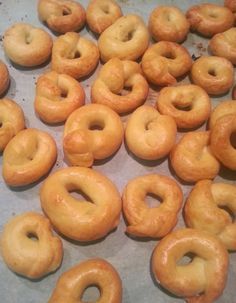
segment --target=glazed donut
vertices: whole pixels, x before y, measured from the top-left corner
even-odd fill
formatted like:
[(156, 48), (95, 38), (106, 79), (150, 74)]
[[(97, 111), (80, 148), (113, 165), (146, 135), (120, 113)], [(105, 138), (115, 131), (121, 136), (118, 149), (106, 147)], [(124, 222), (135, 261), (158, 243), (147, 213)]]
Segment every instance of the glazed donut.
[(25, 128), (25, 125), (24, 114), (20, 106), (12, 100), (8, 99), (4, 98), (6, 99), (0, 99), (0, 152), (2, 152), (5, 148), (9, 141), (20, 131)]
[(235, 114), (236, 116), (236, 102), (233, 100), (227, 100), (225, 101), (221, 101), (214, 109), (211, 114), (209, 122), (209, 127), (211, 130), (214, 126), (217, 120), (222, 117), (229, 114)]
[(0, 61), (0, 96), (6, 91), (9, 86), (10, 80), (8, 69), (5, 63), (1, 60)]
[[(97, 78), (93, 84), (91, 88), (91, 99), (93, 103), (97, 103), (106, 105), (111, 108), (118, 113), (121, 114), (129, 112), (133, 110), (144, 103), (148, 95), (149, 90), (149, 86), (145, 78), (143, 77), (141, 68), (139, 64), (135, 62), (126, 60), (127, 61), (122, 61), (117, 58), (113, 58), (108, 61), (101, 69)], [(126, 94), (122, 95), (122, 90), (126, 88), (131, 88), (131, 91)]]
[(125, 132), (125, 137), (127, 145), (130, 151), (138, 157), (142, 159), (150, 160), (154, 160), (159, 159), (167, 155), (173, 147), (175, 143), (176, 135), (177, 130), (175, 121), (172, 117), (160, 114), (153, 106), (143, 105), (134, 111), (128, 120)]
[(199, 126), (208, 119), (211, 113), (211, 101), (207, 93), (199, 86), (189, 84), (191, 85), (183, 85), (171, 87), (166, 87), (161, 90), (158, 96), (156, 105), (161, 114), (166, 115), (173, 117), (176, 123), (179, 128), (194, 128)]
[(41, 21), (46, 23), (50, 29), (61, 34), (68, 32), (76, 31), (80, 29), (84, 26), (86, 19), (86, 15), (85, 11), (83, 7), (80, 3), (70, 0), (39, 0), (38, 5), (38, 15)]
[(148, 46), (149, 42), (149, 35), (148, 30), (141, 17), (134, 15), (128, 15), (119, 18), (101, 34), (98, 41), (98, 45), (101, 55), (102, 61), (106, 62), (112, 58), (116, 57), (123, 60), (135, 60), (142, 56)]
[(211, 149), (216, 158), (228, 168), (232, 170), (236, 170), (236, 148), (231, 141), (232, 136), (236, 134), (236, 114), (229, 114), (221, 117), (217, 119), (217, 120), (211, 131), (211, 135), (210, 144)]
[(184, 218), (187, 226), (208, 232), (218, 237), (224, 244), (228, 250), (236, 250), (236, 223), (233, 223), (230, 214), (221, 207), (227, 207), (233, 215), (236, 215), (236, 186), (234, 185), (222, 183), (217, 183), (213, 184), (210, 180), (201, 180), (193, 188), (187, 199), (184, 210)]
[(142, 59), (142, 68), (145, 75), (148, 80), (153, 84), (163, 86), (172, 85), (177, 82), (176, 78), (185, 75), (190, 69), (192, 65), (192, 60), (190, 55), (187, 50), (182, 46), (173, 42), (162, 41), (155, 44), (148, 48), (144, 55)]
[(153, 38), (157, 41), (170, 41), (179, 43), (183, 42), (186, 38), (188, 34), (190, 25), (185, 16), (180, 9), (174, 6), (157, 6), (151, 13), (149, 20), (149, 30)]
[(34, 105), (35, 111), (42, 120), (47, 123), (52, 124), (61, 122), (65, 121), (72, 112), (83, 105), (85, 101), (85, 94), (83, 89), (81, 85), (73, 78), (68, 75), (64, 74), (59, 74), (55, 71), (51, 71), (39, 77), (37, 81), (36, 89), (36, 93)]
[(185, 181), (190, 182), (196, 182), (203, 179), (212, 179), (218, 174), (220, 167), (219, 163), (211, 151), (210, 146), (210, 131), (199, 131), (197, 132), (189, 132), (182, 136), (182, 137), (172, 150), (170, 154), (170, 158), (171, 164), (174, 170), (178, 177)]
[(81, 37), (78, 33), (73, 32), (69, 32), (64, 35), (59, 36), (54, 42), (52, 53), (52, 69), (60, 73), (67, 74), (76, 79), (81, 78), (90, 74), (96, 67), (98, 63), (99, 59), (99, 52), (97, 47), (95, 43), (86, 38)]
[(112, 110), (108, 107), (100, 104), (88, 104), (73, 112), (66, 121), (64, 132), (63, 144), (64, 152), (71, 165), (75, 165), (88, 167), (92, 166), (95, 159), (104, 159), (110, 156), (116, 152), (122, 143), (124, 132), (123, 126), (120, 117)]
[(3, 165), (2, 169), (3, 177), (6, 183), (11, 186), (22, 186), (27, 185), (33, 183), (38, 180), (43, 176), (48, 173), (51, 168), (56, 160), (57, 155), (57, 151), (55, 142), (51, 136), (45, 132), (36, 129), (30, 128), (21, 131), (9, 142), (4, 151), (3, 156)]
[(107, 28), (111, 25), (119, 18), (122, 16), (122, 12), (120, 6), (113, 0), (91, 0), (87, 8), (86, 15), (87, 22), (90, 29), (94, 32), (98, 34), (100, 34)]
[(230, 61), (224, 58), (215, 56), (202, 56), (193, 63), (191, 71), (191, 78), (194, 84), (201, 86), (208, 94), (214, 95), (218, 95), (226, 93), (233, 85), (234, 77), (234, 70), (233, 66)]
[[(62, 169), (51, 175), (46, 179), (41, 189), (40, 194), (41, 205), (44, 211), (49, 218), (55, 228), (62, 234), (71, 239), (79, 241), (90, 241), (99, 239), (104, 237), (118, 225), (121, 209), (121, 201), (119, 193), (114, 184), (107, 178), (100, 173), (88, 168), (78, 167), (71, 167)], [(84, 193), (88, 198), (79, 200), (74, 198), (70, 193), (75, 191)]]
[[(163, 237), (173, 229), (177, 222), (177, 216), (182, 204), (183, 196), (181, 189), (176, 182), (168, 177), (154, 174), (147, 175), (135, 178), (126, 185), (123, 195), (123, 211), (128, 223), (128, 226), (126, 230), (129, 234), (141, 237), (147, 237), (158, 238)], [(145, 199), (148, 194), (152, 194), (156, 195), (162, 199), (162, 203), (158, 206), (154, 208), (150, 208), (147, 204)]]
[(3, 42), (4, 50), (7, 56), (15, 63), (22, 66), (29, 67), (37, 66), (47, 61), (51, 55), (52, 47), (52, 39), (50, 35), (45, 31), (43, 29), (37, 28), (29, 24), (23, 23), (16, 23), (7, 30), (4, 34), (4, 38)]
[(29, 212), (13, 217), (4, 227), (1, 237), (1, 252), (3, 259), (9, 268), (16, 273), (31, 279), (37, 279), (42, 277), (51, 272), (53, 272), (60, 266), (63, 255), (63, 250), (62, 243), (59, 237), (53, 236), (49, 220), (40, 214), (33, 212)]
[[(202, 231), (193, 229), (181, 229), (171, 233), (159, 242), (153, 253), (151, 266), (156, 279), (160, 284), (172, 293), (177, 296), (185, 298), (186, 302), (191, 303), (213, 303), (222, 293), (226, 284), (227, 278), (227, 272), (229, 261), (228, 253), (223, 244), (215, 237)], [(185, 256), (190, 253), (190, 254), (194, 254), (190, 263), (182, 265), (177, 263)]]
[(188, 22), (189, 20), (191, 30), (201, 34), (206, 37), (211, 37), (216, 34), (225, 31), (234, 26), (234, 16), (232, 12), (226, 7), (221, 6), (214, 4), (206, 3), (201, 4), (193, 6), (187, 11), (186, 15)]
[(98, 287), (100, 292), (100, 296), (97, 302), (102, 303), (122, 303), (122, 282), (115, 268), (111, 264), (106, 261), (102, 259), (97, 258), (95, 259), (90, 259), (82, 262), (62, 274), (58, 281), (51, 297), (48, 303), (74, 303), (76, 298), (76, 303), (83, 303), (82, 296), (87, 287), (94, 286)]

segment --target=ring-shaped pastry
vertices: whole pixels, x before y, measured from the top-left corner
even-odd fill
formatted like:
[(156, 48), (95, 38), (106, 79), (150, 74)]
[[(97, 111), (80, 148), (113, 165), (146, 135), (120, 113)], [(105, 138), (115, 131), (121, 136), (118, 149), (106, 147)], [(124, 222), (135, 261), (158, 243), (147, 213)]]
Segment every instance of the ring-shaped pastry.
[(74, 303), (76, 298), (76, 303), (83, 303), (82, 297), (84, 292), (87, 288), (91, 286), (95, 286), (99, 289), (100, 293), (99, 299), (95, 302), (104, 303), (122, 303), (122, 282), (115, 268), (111, 264), (106, 261), (102, 259), (97, 258), (95, 259), (90, 259), (82, 262), (62, 274), (58, 281), (51, 297), (47, 303)]
[(9, 72), (7, 67), (5, 63), (1, 60), (0, 61), (0, 96), (6, 91), (9, 86), (10, 80)]
[[(111, 108), (115, 111), (120, 114), (129, 112), (133, 110), (144, 103), (148, 95), (149, 90), (149, 86), (146, 80), (142, 74), (142, 71), (139, 64), (135, 62), (126, 60), (122, 61), (117, 58), (113, 58), (108, 61), (101, 69), (97, 78), (93, 84), (91, 88), (91, 99), (93, 103), (97, 103), (106, 105)], [(127, 88), (132, 90), (122, 95), (122, 91)]]
[(32, 212), (28, 212), (16, 216), (9, 220), (4, 227), (0, 240), (1, 246), (1, 252), (3, 259), (9, 268), (16, 273), (31, 279), (38, 279), (46, 275), (51, 272), (53, 272), (60, 266), (63, 255), (63, 250), (62, 243), (59, 237), (53, 236), (51, 225), (48, 219), (38, 213)]
[[(40, 194), (41, 206), (55, 228), (62, 234), (71, 239), (79, 241), (93, 241), (104, 237), (118, 225), (121, 211), (121, 199), (118, 191), (113, 183), (106, 177), (100, 173), (88, 168), (80, 167), (69, 167), (58, 171), (48, 177), (45, 181), (41, 189)], [(79, 192), (85, 194), (87, 198), (77, 199), (72, 196), (71, 192)]]
[(6, 183), (11, 186), (22, 186), (30, 184), (38, 180), (43, 176), (48, 173), (51, 168), (56, 160), (57, 155), (57, 151), (56, 144), (53, 138), (46, 132), (31, 128), (20, 131), (15, 137), (13, 137), (6, 147), (3, 154), (3, 165), (2, 169), (3, 177)]
[(236, 116), (236, 102), (233, 100), (224, 100), (226, 101), (221, 101), (213, 110), (210, 117), (209, 123), (209, 127), (211, 130), (214, 126), (217, 120), (222, 117), (229, 114), (235, 114)]
[(236, 1), (234, 0), (224, 0), (224, 6), (225, 6), (230, 9), (233, 14), (234, 14), (235, 20), (236, 22)]
[(64, 74), (59, 74), (55, 71), (51, 71), (39, 77), (37, 81), (36, 88), (36, 94), (34, 104), (35, 111), (42, 120), (47, 123), (52, 124), (61, 122), (65, 121), (72, 112), (83, 105), (85, 101), (85, 94), (83, 89), (79, 82), (74, 79), (68, 75)]

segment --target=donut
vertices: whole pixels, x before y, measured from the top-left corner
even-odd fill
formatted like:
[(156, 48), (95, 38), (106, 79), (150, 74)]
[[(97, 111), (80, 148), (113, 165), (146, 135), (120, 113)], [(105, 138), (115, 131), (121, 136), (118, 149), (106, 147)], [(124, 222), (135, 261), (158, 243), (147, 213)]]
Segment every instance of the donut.
[(228, 208), (234, 216), (236, 213), (236, 186), (231, 184), (221, 183), (213, 183), (209, 180), (201, 180), (194, 186), (187, 199), (184, 210), (184, 218), (187, 226), (193, 228), (203, 230), (217, 236), (224, 244), (228, 250), (236, 250), (236, 223), (232, 221), (230, 214), (222, 208), (224, 207)]
[(3, 98), (5, 99), (0, 99), (0, 152), (2, 152), (5, 148), (8, 143), (17, 133), (25, 128), (25, 123), (24, 114), (21, 108), (15, 101), (9, 99)]
[(156, 85), (163, 86), (172, 85), (177, 82), (176, 78), (180, 77), (186, 74), (190, 69), (192, 65), (192, 61), (191, 57), (186, 48), (180, 45), (173, 42), (160, 41), (147, 49), (143, 56), (142, 61), (142, 69), (148, 81)]
[(116, 57), (122, 60), (135, 60), (142, 56), (148, 46), (149, 42), (149, 35), (148, 30), (141, 17), (134, 15), (129, 14), (118, 19), (111, 25), (107, 29), (103, 31), (98, 40), (98, 45), (100, 52), (102, 61), (106, 62), (112, 58)]
[(182, 11), (178, 8), (174, 6), (158, 6), (150, 14), (148, 27), (152, 37), (157, 41), (168, 41), (180, 43), (184, 41), (188, 34), (190, 25)]
[(197, 127), (204, 123), (209, 117), (211, 113), (211, 101), (207, 93), (200, 87), (196, 85), (188, 84), (190, 85), (182, 85), (170, 87), (166, 87), (161, 90), (158, 96), (156, 106), (160, 113), (164, 115), (168, 115), (174, 118), (178, 128), (182, 128), (189, 129)]
[[(40, 195), (41, 205), (43, 210), (49, 218), (54, 227), (62, 234), (68, 238), (78, 241), (91, 241), (103, 238), (118, 225), (121, 209), (121, 199), (118, 191), (113, 183), (109, 179), (98, 172), (89, 168), (79, 167), (69, 167), (60, 170), (50, 175), (45, 181), (40, 191)], [(70, 194), (73, 192), (79, 192), (85, 194), (86, 198), (76, 199)]]
[(100, 34), (107, 28), (111, 25), (119, 18), (122, 16), (122, 12), (120, 6), (113, 0), (91, 0), (87, 8), (86, 13), (86, 18), (89, 28), (95, 33)]
[(38, 180), (43, 176), (48, 173), (51, 168), (56, 160), (57, 155), (57, 151), (55, 142), (53, 138), (47, 133), (34, 128), (31, 128), (20, 131), (15, 137), (13, 137), (6, 147), (3, 154), (3, 162), (2, 171), (3, 177), (6, 183), (11, 186), (22, 186), (26, 185), (31, 184)]
[(217, 119), (211, 131), (210, 144), (211, 149), (216, 158), (220, 161), (223, 165), (232, 170), (236, 170), (236, 147), (232, 141), (233, 141), (232, 137), (236, 134), (236, 114), (231, 114), (225, 115)]
[(124, 132), (123, 126), (120, 118), (113, 110), (106, 106), (101, 104), (88, 104), (73, 112), (69, 117), (66, 122), (64, 130), (63, 146), (65, 155), (71, 165), (75, 165), (88, 167), (92, 166), (95, 159), (104, 159), (110, 156), (116, 152), (122, 143)]
[(36, 94), (34, 104), (35, 111), (40, 118), (45, 122), (51, 124), (57, 123), (65, 121), (72, 112), (76, 109), (84, 105), (85, 99), (85, 95), (84, 90), (78, 81), (68, 75), (64, 74), (59, 74), (55, 71), (51, 71), (44, 74), (39, 77), (37, 81), (36, 88)]
[(9, 72), (7, 67), (5, 63), (1, 60), (0, 61), (0, 96), (3, 95), (9, 86), (10, 80)]
[(190, 182), (196, 182), (203, 179), (213, 179), (218, 173), (220, 168), (220, 164), (213, 154), (210, 148), (210, 131), (198, 131), (196, 132), (189, 132), (182, 136), (178, 143), (175, 145), (170, 154), (170, 161), (173, 169), (178, 177), (185, 181)]
[(161, 115), (154, 107), (147, 105), (143, 105), (134, 111), (130, 117), (127, 123), (125, 131), (125, 139), (128, 147), (131, 152), (138, 157), (142, 159), (149, 160), (156, 160), (161, 158), (167, 155), (173, 147), (175, 143), (176, 136), (177, 130), (176, 124), (173, 118), (165, 115)]
[(197, 5), (190, 7), (186, 14), (187, 20), (189, 21), (191, 30), (200, 34), (206, 37), (211, 37), (216, 34), (225, 31), (234, 26), (234, 16), (232, 12), (226, 7), (214, 4), (208, 3), (202, 3), (204, 4)]
[[(178, 297), (182, 297), (189, 303), (199, 303), (214, 302), (222, 293), (226, 284), (227, 278), (227, 272), (229, 261), (228, 253), (223, 244), (215, 237), (202, 231), (188, 228), (189, 229), (181, 229), (171, 233), (160, 241), (154, 250), (151, 263), (152, 270), (156, 279), (161, 285), (163, 287)], [(181, 265), (180, 260), (188, 254), (193, 254), (190, 263)]]
[(236, 1), (234, 0), (225, 0), (224, 2), (224, 6), (225, 6), (231, 10), (234, 15), (235, 19), (236, 22)]
[[(149, 90), (149, 86), (146, 80), (142, 74), (141, 68), (139, 64), (135, 62), (126, 60), (122, 61), (118, 58), (113, 58), (108, 61), (101, 69), (97, 78), (93, 84), (91, 88), (91, 100), (93, 103), (97, 103), (106, 105), (118, 113), (121, 114), (133, 111), (136, 108), (144, 103), (148, 95)], [(131, 90), (122, 95), (122, 91), (126, 89), (131, 89)]]
[(84, 292), (87, 288), (91, 286), (95, 286), (99, 289), (100, 293), (99, 299), (95, 302), (104, 303), (122, 303), (122, 282), (116, 269), (109, 263), (102, 259), (96, 258), (87, 260), (81, 262), (62, 274), (58, 281), (51, 297), (47, 303), (70, 303), (75, 302), (75, 297), (77, 303), (81, 303), (86, 302), (82, 298)]
[(82, 5), (76, 1), (68, 0), (39, 0), (38, 5), (38, 13), (39, 19), (47, 24), (50, 29), (58, 33), (63, 34), (67, 32), (71, 32), (79, 30), (84, 26), (86, 19), (86, 14), (84, 9)]
[(12, 217), (4, 227), (0, 240), (1, 246), (1, 253), (4, 261), (10, 269), (18, 274), (31, 279), (39, 279), (51, 272), (53, 272), (60, 266), (63, 255), (63, 250), (62, 243), (59, 237), (54, 236), (52, 232), (51, 225), (48, 219), (38, 213), (32, 212), (28, 212)]
[(97, 47), (94, 42), (86, 38), (81, 37), (78, 33), (73, 32), (69, 32), (65, 34), (58, 37), (54, 42), (52, 52), (52, 65), (51, 63), (52, 70), (56, 71), (59, 73), (67, 74), (76, 79), (84, 77), (90, 74), (96, 67), (98, 63), (99, 59), (99, 52)]
[(217, 120), (222, 117), (229, 114), (235, 114), (236, 116), (236, 102), (233, 100), (223, 100), (225, 101), (221, 101), (214, 109), (211, 114), (209, 122), (209, 127), (211, 130), (214, 126)]
[[(177, 216), (182, 204), (183, 196), (180, 186), (173, 180), (168, 177), (156, 174), (150, 174), (148, 175), (142, 176), (132, 179), (126, 186), (123, 195), (123, 209), (125, 217), (128, 223), (128, 226), (126, 230), (129, 234), (139, 237), (145, 237), (158, 238), (163, 237), (169, 233), (173, 229), (177, 222)], [(145, 199), (148, 194), (152, 194), (158, 196), (163, 201), (157, 207), (151, 208), (146, 203)]]
[(51, 54), (53, 42), (51, 36), (47, 32), (42, 29), (38, 28), (26, 23), (16, 23), (6, 30), (4, 34), (3, 46), (6, 54), (10, 59), (12, 61), (20, 66), (31, 67), (37, 66), (47, 61)]
[(212, 56), (202, 56), (193, 63), (191, 71), (191, 78), (194, 84), (201, 86), (208, 94), (214, 95), (218, 95), (226, 93), (232, 87), (234, 79), (234, 69), (232, 63), (226, 59), (222, 57)]

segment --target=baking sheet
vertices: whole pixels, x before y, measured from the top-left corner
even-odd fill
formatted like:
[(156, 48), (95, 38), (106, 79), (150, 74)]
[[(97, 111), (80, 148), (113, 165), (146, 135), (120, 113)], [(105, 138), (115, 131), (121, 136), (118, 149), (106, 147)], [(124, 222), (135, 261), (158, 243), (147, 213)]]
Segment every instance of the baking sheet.
[[(119, 227), (104, 239), (93, 244), (84, 244), (63, 240), (64, 248), (64, 257), (62, 265), (58, 271), (36, 282), (23, 278), (10, 271), (0, 257), (0, 302), (11, 303), (43, 303), (47, 302), (59, 276), (65, 271), (81, 261), (89, 258), (98, 257), (104, 258), (113, 264), (119, 273), (123, 282), (123, 303), (159, 302), (172, 303), (182, 302), (183, 300), (170, 295), (154, 282), (150, 273), (150, 258), (157, 241), (145, 241), (135, 240), (125, 235), (125, 224), (122, 217)], [(33, 106), (35, 90), (35, 82), (38, 76), (50, 68), (50, 63), (38, 68), (20, 68), (13, 65), (4, 54), (2, 44), (2, 37), (5, 30), (14, 23), (23, 21), (43, 28), (52, 34), (37, 18), (37, 0), (0, 0), (0, 58), (7, 64), (11, 77), (11, 84), (6, 96), (15, 100), (23, 108), (26, 118), (27, 127), (34, 127), (47, 131), (55, 138), (58, 148), (58, 159), (52, 171), (66, 166), (62, 150), (62, 136), (63, 126), (49, 126), (44, 124), (35, 116)], [(168, 165), (168, 160), (148, 162), (136, 159), (128, 152), (123, 144), (119, 151), (111, 159), (96, 164), (93, 168), (108, 176), (116, 185), (121, 193), (127, 182), (134, 177), (150, 173), (155, 173), (167, 175), (171, 175)], [(0, 232), (5, 224), (13, 215), (32, 210), (41, 212), (39, 197), (40, 182), (25, 188), (8, 188), (0, 175)], [(121, 5), (124, 14), (129, 13), (135, 13), (141, 15), (146, 22), (150, 13), (156, 5), (177, 5), (184, 11), (193, 4), (202, 1), (155, 1), (148, 0), (138, 1), (125, 0), (117, 2)], [(216, 302), (235, 303), (236, 268), (236, 254), (231, 252), (228, 280), (223, 296)], [(191, 53), (196, 55), (207, 54), (207, 40), (190, 33), (185, 44)], [(222, 171), (215, 181), (223, 180), (235, 184), (236, 176), (234, 172)], [(90, 101), (90, 85), (96, 76), (97, 71), (88, 79), (81, 82), (86, 92), (86, 103)], [(151, 89), (147, 102), (154, 104), (158, 90)], [(192, 187), (180, 183), (185, 198)], [(94, 39), (94, 35), (85, 28), (81, 31), (81, 35)], [(230, 99), (229, 95), (212, 99), (214, 106), (223, 99)], [(95, 291), (91, 290), (87, 294), (86, 299), (92, 301)], [(181, 212), (180, 214), (177, 227), (184, 226)], [(86, 7), (89, 1), (79, 1)], [(223, 1), (207, 1), (209, 2), (223, 4)], [(127, 121), (127, 116), (123, 116), (123, 122)], [(182, 82), (190, 82), (187, 77)], [(0, 156), (0, 165), (2, 165), (2, 156)], [(179, 138), (182, 133), (178, 133)]]

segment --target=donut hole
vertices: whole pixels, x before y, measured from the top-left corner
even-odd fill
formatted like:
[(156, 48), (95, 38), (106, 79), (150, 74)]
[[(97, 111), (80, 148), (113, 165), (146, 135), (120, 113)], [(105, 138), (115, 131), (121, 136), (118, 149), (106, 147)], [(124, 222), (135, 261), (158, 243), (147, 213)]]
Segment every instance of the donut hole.
[(208, 74), (211, 76), (216, 77), (217, 75), (215, 69), (212, 68), (208, 70)]
[(103, 121), (93, 121), (95, 122), (91, 122), (89, 126), (89, 130), (94, 131), (102, 131), (105, 127), (105, 125)]
[(31, 231), (32, 232), (28, 232), (27, 234), (27, 238), (29, 238), (31, 240), (37, 242), (35, 241), (39, 241), (39, 239), (36, 233)]
[(236, 131), (232, 133), (230, 137), (230, 142), (233, 148), (236, 149)]
[(190, 111), (192, 110), (192, 105), (190, 104), (174, 104), (174, 107), (178, 110), (183, 111), (187, 111), (185, 112)]
[(177, 263), (178, 266), (186, 266), (190, 264), (193, 260), (195, 256), (193, 253), (189, 252), (187, 253), (178, 260)]
[(208, 15), (210, 17), (214, 19), (217, 19), (218, 18), (218, 14), (216, 12), (212, 11), (210, 11)]
[(122, 40), (123, 42), (127, 42), (133, 39), (135, 31), (136, 30), (131, 30), (129, 31), (125, 34), (125, 35)]
[(81, 56), (81, 54), (79, 50), (76, 50), (76, 51), (73, 56), (74, 59), (80, 58)]
[(4, 123), (0, 122), (0, 128), (4, 125), (2, 124)]
[(72, 13), (71, 9), (65, 6), (64, 6), (62, 10), (62, 15), (65, 16), (70, 15)]
[(231, 222), (235, 222), (236, 215), (234, 213), (228, 206), (224, 205), (220, 206), (218, 206), (218, 207), (228, 213), (231, 218)]
[(82, 201), (85, 202), (93, 203), (89, 196), (85, 193), (82, 191), (78, 189), (71, 189), (73, 190), (69, 190), (69, 194), (74, 198), (79, 201), (82, 202)]
[(101, 7), (102, 11), (106, 14), (109, 14), (110, 13), (109, 6), (107, 5), (105, 5)]
[(67, 98), (68, 94), (68, 91), (64, 89), (61, 89), (61, 91), (60, 95), (61, 99)]
[(87, 303), (98, 302), (101, 296), (101, 292), (99, 287), (96, 285), (93, 285), (89, 286), (84, 290), (82, 295), (80, 299), (82, 302)]
[(176, 59), (176, 55), (172, 52), (170, 51), (168, 52), (164, 54), (163, 53), (163, 57), (165, 57), (165, 58), (173, 60)]
[(149, 208), (154, 208), (159, 207), (160, 203), (164, 202), (163, 201), (163, 200), (160, 196), (153, 193), (148, 193), (145, 198), (145, 201)]
[(32, 41), (32, 37), (30, 33), (28, 31), (25, 35), (25, 42), (28, 46)]

